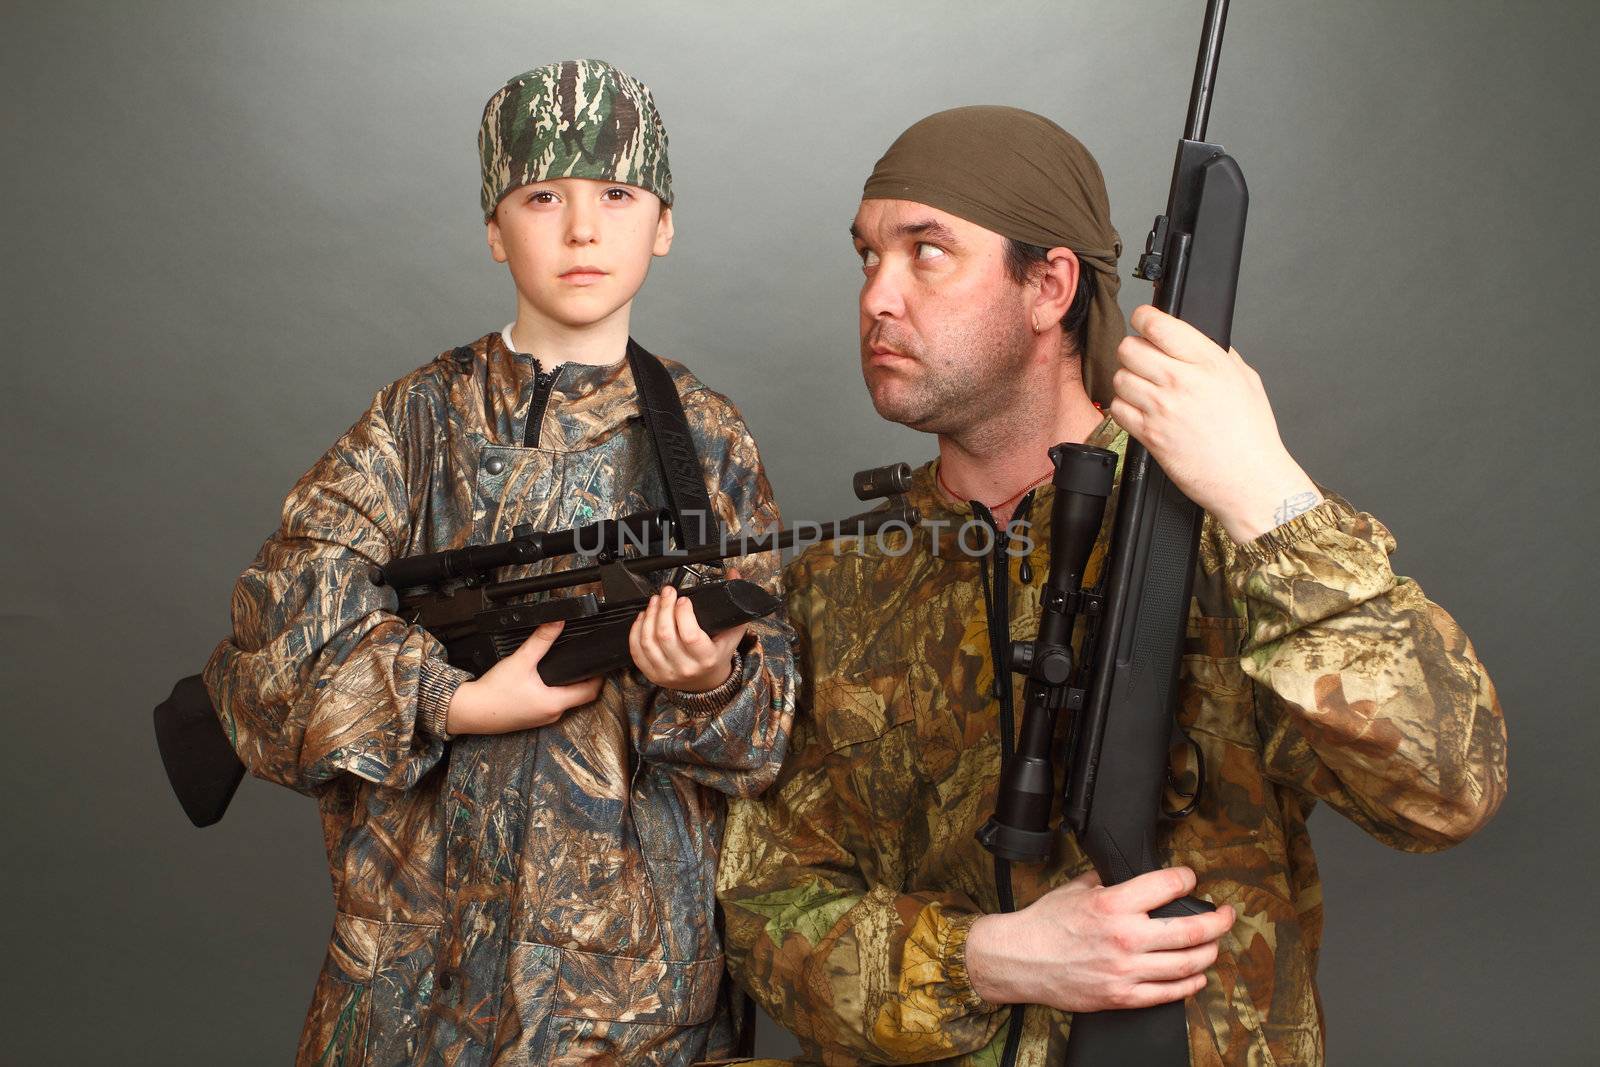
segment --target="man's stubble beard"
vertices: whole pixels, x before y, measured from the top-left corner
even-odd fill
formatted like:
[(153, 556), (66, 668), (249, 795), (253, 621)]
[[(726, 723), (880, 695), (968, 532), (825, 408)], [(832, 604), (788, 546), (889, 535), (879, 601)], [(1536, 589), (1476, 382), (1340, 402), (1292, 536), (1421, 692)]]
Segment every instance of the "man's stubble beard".
[(931, 339), (920, 340), (898, 330), (893, 321), (879, 321), (861, 343), (865, 354), (875, 342), (886, 344), (916, 360), (916, 377), (900, 380), (893, 391), (868, 387), (875, 409), (881, 417), (919, 431), (953, 438), (960, 443), (981, 447), (987, 437), (1004, 433), (1006, 418), (1028, 386), (1026, 370), (1035, 338), (1011, 293), (956, 329)]

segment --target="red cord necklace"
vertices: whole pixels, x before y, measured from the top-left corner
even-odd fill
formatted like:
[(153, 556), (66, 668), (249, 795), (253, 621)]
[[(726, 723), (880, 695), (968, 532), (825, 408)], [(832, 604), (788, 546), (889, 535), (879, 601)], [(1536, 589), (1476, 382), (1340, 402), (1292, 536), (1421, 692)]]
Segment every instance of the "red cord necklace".
[[(1054, 468), (1040, 476), (1036, 477), (1013, 494), (994, 504), (979, 500), (990, 512), (995, 512), (1017, 501), (1030, 490), (1050, 479), (1054, 472)], [(952, 489), (943, 477), (943, 464), (936, 473), (937, 480), (940, 487), (950, 498), (963, 501), (967, 499)]]

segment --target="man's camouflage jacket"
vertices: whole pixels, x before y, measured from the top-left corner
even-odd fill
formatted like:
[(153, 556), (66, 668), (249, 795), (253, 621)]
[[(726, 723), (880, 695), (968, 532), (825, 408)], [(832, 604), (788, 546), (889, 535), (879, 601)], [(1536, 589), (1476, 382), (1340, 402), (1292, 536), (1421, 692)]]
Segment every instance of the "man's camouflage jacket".
[[(734, 1028), (712, 895), (726, 797), (758, 794), (778, 773), (792, 712), (791, 632), (778, 617), (753, 624), (730, 682), (706, 695), (657, 690), (632, 670), (609, 675), (599, 699), (542, 728), (499, 735), (433, 736), (425, 728), (467, 675), (445, 664), (439, 642), (396, 616), (393, 594), (368, 580), (369, 567), (405, 555), (503, 539), (520, 523), (551, 531), (665, 505), (658, 463), (639, 417), (629, 365), (539, 367), (532, 357), (511, 352), (498, 332), (416, 370), (379, 393), (371, 408), (298, 483), (284, 505), (281, 526), (236, 584), (232, 636), (215, 650), (204, 675), (240, 757), (252, 772), (318, 798), (336, 906), (332, 937), (300, 1041), (298, 1063), (475, 1065), (606, 1061), (684, 1064), (731, 1048)], [(717, 512), (727, 532), (767, 530), (779, 517), (754, 444), (733, 405), (670, 361)], [(778, 590), (777, 561), (770, 555), (739, 560), (744, 576)], [(569, 558), (503, 576), (577, 565)]]
[[(893, 540), (855, 552), (813, 547), (787, 574), (803, 685), (789, 758), (777, 785), (762, 798), (733, 804), (719, 879), (733, 973), (814, 1057), (827, 1062), (997, 1064), (1010, 1011), (977, 997), (965, 972), (965, 937), (975, 916), (999, 911), (994, 860), (973, 837), (994, 809), (1001, 754), (980, 562), (958, 550), (956, 530), (975, 514), (938, 493), (932, 464), (919, 470), (909, 499), (931, 520), (946, 522), (937, 556), (926, 524), (905, 553)], [(1194, 813), (1163, 830), (1166, 858), (1197, 870), (1199, 896), (1238, 911), (1203, 991), (1187, 1004), (1193, 1064), (1314, 1064), (1322, 1061), (1322, 1028), (1314, 979), (1321, 931), (1321, 889), (1305, 820), (1321, 800), (1390, 846), (1415, 851), (1438, 850), (1466, 837), (1493, 815), (1506, 789), (1504, 725), (1490, 680), (1455, 621), (1389, 566), (1394, 539), (1376, 520), (1333, 497), (1243, 547), (1206, 516), (1183, 658), (1179, 718), (1205, 758), (1205, 785)], [(1030, 501), (1032, 556), (1009, 559), (1011, 639), (1033, 638), (1047, 566), (1051, 488), (1048, 483)], [(1019, 908), (1091, 867), (1072, 838), (1063, 834), (1057, 854), (1043, 865), (1011, 865)], [(1071, 1015), (1031, 1006), (1017, 1063), (1027, 1067), (1060, 1062)], [(1107, 419), (1087, 443), (1123, 452), (1127, 435)], [(1115, 495), (1086, 575), (1094, 583), (1104, 562)]]

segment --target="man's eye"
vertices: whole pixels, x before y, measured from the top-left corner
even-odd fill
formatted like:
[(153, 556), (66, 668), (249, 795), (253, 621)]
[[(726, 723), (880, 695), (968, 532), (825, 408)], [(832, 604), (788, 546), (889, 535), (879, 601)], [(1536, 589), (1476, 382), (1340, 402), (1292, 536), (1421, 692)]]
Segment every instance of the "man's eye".
[(915, 257), (920, 260), (936, 259), (942, 257), (946, 254), (942, 248), (926, 242), (918, 242), (915, 247)]
[(879, 257), (877, 253), (869, 249), (862, 249), (859, 253), (862, 265), (865, 268), (875, 267), (879, 261)]

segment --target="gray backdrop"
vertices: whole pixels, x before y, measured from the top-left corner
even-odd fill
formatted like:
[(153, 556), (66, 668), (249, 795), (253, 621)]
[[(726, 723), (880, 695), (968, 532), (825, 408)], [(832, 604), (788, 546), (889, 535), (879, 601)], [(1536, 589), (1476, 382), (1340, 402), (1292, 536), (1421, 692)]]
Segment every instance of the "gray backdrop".
[[(511, 73), (565, 56), (605, 56), (652, 85), (671, 131), (679, 239), (638, 302), (636, 335), (736, 399), (756, 434), (786, 514), (823, 519), (845, 511), (852, 469), (932, 454), (932, 441), (874, 418), (855, 367), (856, 268), (845, 234), (864, 174), (895, 133), (931, 110), (978, 101), (1022, 105), (1057, 118), (1099, 154), (1125, 242), (1135, 251), (1164, 197), (1198, 39), (1200, 3), (671, 5), (545, 2), (512, 5), (231, 3), (6, 5), (3, 59), (6, 377), (4, 683), (8, 729), (6, 1060), (31, 1064), (277, 1064), (289, 1061), (332, 915), (313, 803), (287, 791), (247, 780), (223, 825), (193, 831), (168, 793), (149, 732), (149, 709), (225, 632), (230, 584), (266, 534), (286, 489), (390, 379), (512, 317), (510, 280), (484, 251), (473, 140), (482, 101)], [(1309, 471), (1389, 522), (1401, 541), (1396, 563), (1460, 619), (1498, 682), (1512, 737), (1511, 796), (1496, 821), (1471, 842), (1438, 857), (1393, 854), (1326, 812), (1312, 820), (1326, 879), (1326, 944), (1321, 975), (1334, 1064), (1576, 1062), (1593, 1040), (1596, 719), (1579, 664), (1593, 657), (1594, 399), (1596, 92), (1588, 70), (1600, 35), (1594, 4), (1236, 2), (1210, 131), (1241, 159), (1253, 196), (1235, 344), (1263, 374), (1291, 449)], [(767, 1024), (764, 1048), (792, 1047)]]

